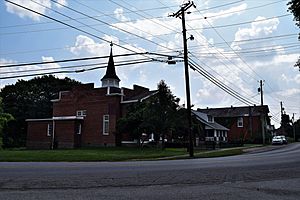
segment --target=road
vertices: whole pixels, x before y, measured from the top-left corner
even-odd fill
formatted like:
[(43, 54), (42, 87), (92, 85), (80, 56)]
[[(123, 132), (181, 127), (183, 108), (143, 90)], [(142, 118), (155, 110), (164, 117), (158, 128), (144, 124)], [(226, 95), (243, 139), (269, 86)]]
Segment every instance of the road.
[(34, 162), (20, 163), (6, 162), (0, 163), (0, 200), (11, 199), (17, 200), (36, 199), (139, 199), (207, 199), (211, 200), (224, 199), (256, 199), (289, 200), (300, 199), (300, 143), (294, 143), (283, 147), (279, 146), (271, 151), (259, 151), (236, 156), (217, 158), (158, 161), (107, 162)]

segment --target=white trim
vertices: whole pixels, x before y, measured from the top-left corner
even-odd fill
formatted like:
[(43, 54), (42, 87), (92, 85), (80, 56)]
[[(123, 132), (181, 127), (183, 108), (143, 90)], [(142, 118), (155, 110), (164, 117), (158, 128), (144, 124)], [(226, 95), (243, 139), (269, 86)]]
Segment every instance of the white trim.
[[(109, 135), (109, 115), (107, 114), (105, 115), (103, 115), (103, 127), (102, 134), (105, 135)], [(107, 117), (108, 117), (108, 119), (104, 119)], [(107, 124), (108, 127), (107, 127), (106, 126), (106, 122)], [(106, 127), (107, 129), (107, 132), (104, 131), (106, 131)]]
[(25, 121), (29, 122), (36, 121), (51, 121), (54, 119), (50, 118), (46, 118), (42, 119), (26, 119)]
[(82, 129), (82, 124), (81, 123), (77, 124), (78, 126), (78, 131), (76, 133), (77, 135), (81, 135)]
[(71, 92), (69, 91), (60, 91), (59, 93), (59, 97), (60, 98), (51, 100), (51, 102), (59, 102), (61, 99), (62, 93)]
[(137, 100), (129, 100), (127, 101), (121, 101), (121, 104), (130, 103), (135, 103), (139, 101)]
[(87, 111), (88, 110), (77, 110), (76, 112), (76, 116), (79, 117), (85, 117), (87, 114), (86, 115)]
[(142, 102), (147, 99), (151, 97), (152, 96), (156, 95), (158, 92), (157, 90), (156, 92), (154, 92), (151, 94), (140, 99), (141, 100), (137, 99), (131, 100), (123, 101), (123, 97), (121, 100), (121, 104), (130, 103), (135, 103), (140, 101), (141, 102)]
[[(238, 117), (237, 120), (237, 127), (242, 128), (243, 126), (243, 117)], [(241, 126), (240, 124), (241, 122)]]
[(152, 96), (153, 96), (159, 92), (157, 91), (155, 92), (154, 92), (151, 94), (141, 99), (141, 102), (147, 99)]
[(59, 116), (57, 117), (50, 118), (38, 119), (26, 119), (25, 121), (29, 122), (38, 121), (45, 121), (60, 120), (77, 120), (75, 119), (83, 120), (84, 118), (85, 117), (73, 116)]
[[(47, 136), (51, 137), (49, 136), (53, 135), (53, 130), (54, 126), (53, 128), (53, 123), (48, 123), (47, 126)], [(52, 128), (52, 132), (50, 132), (51, 130)]]

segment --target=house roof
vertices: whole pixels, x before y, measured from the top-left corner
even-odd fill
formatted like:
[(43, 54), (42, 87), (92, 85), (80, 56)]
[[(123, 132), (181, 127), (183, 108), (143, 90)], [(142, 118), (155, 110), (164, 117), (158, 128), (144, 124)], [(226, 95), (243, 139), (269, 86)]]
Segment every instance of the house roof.
[(269, 109), (267, 105), (263, 105), (265, 106), (253, 106), (235, 107), (216, 108), (198, 109), (197, 110), (197, 111), (205, 113), (211, 115), (215, 117), (230, 117), (249, 116), (260, 116), (262, 111), (265, 114), (269, 113)]
[(110, 55), (107, 68), (106, 71), (106, 73), (101, 80), (101, 81), (105, 79), (118, 79), (116, 80), (120, 81), (119, 77), (116, 74), (114, 62), (113, 58), (112, 49), (111, 50)]
[(193, 109), (192, 113), (196, 116), (197, 120), (199, 120), (199, 121), (207, 126), (208, 126), (208, 128), (217, 130), (221, 130), (228, 131), (229, 129), (215, 122), (209, 122), (205, 119), (207, 119), (207, 114), (199, 112), (200, 111), (194, 111)]

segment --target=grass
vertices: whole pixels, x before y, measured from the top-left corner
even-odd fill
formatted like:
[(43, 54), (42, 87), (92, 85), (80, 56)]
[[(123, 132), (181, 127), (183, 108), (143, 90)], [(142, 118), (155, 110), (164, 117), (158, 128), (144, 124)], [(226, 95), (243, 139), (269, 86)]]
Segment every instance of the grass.
[(195, 158), (203, 158), (220, 157), (228, 156), (239, 155), (243, 153), (243, 152), (242, 148), (236, 148), (232, 149), (228, 149), (217, 151), (211, 151), (198, 154), (195, 154)]
[[(62, 150), (28, 150), (20, 148), (21, 149), (10, 149), (0, 150), (0, 162), (8, 161), (9, 162), (47, 162), (57, 162), (64, 161), (68, 162), (83, 161), (117, 161), (140, 160), (154, 160), (159, 159), (163, 160), (170, 159), (184, 159), (189, 158), (188, 154), (185, 148), (169, 148), (162, 150), (159, 148), (146, 148), (142, 149), (138, 148), (114, 147), (107, 147), (105, 148), (90, 148)], [(252, 148), (260, 145), (250, 145), (247, 147), (243, 147), (223, 149), (216, 150), (210, 151), (196, 150), (194, 154), (194, 158), (201, 158), (222, 157), (227, 156), (238, 155), (243, 153), (243, 149), (248, 148)]]
[(43, 161), (65, 161), (69, 162), (74, 161), (120, 161), (142, 159), (151, 159), (163, 157), (174, 156), (186, 154), (186, 149), (175, 149), (170, 148), (163, 150), (156, 148), (147, 148), (143, 149), (135, 148), (113, 147), (108, 147), (106, 148), (80, 149), (60, 150), (24, 150), (20, 149), (4, 150), (0, 150), (0, 162), (7, 161), (11, 162), (16, 161), (16, 162)]

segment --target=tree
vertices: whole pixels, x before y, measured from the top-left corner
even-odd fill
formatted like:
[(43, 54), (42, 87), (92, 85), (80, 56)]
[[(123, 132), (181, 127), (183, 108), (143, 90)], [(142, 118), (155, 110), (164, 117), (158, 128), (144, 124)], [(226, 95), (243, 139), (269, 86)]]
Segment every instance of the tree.
[(51, 75), (47, 76), (37, 77), (27, 81), (23, 80), (19, 80), (13, 85), (8, 85), (3, 88), (0, 93), (0, 97), (2, 97), (3, 103), (3, 111), (13, 116), (15, 120), (7, 124), (6, 130), (3, 134), (3, 146), (8, 147), (24, 146), (26, 141), (26, 124), (25, 120), (29, 118), (45, 118), (52, 117), (52, 99), (57, 99), (59, 91), (68, 90), (74, 86), (80, 84), (79, 82), (72, 80), (68, 78), (60, 79)]
[[(8, 113), (4, 113), (3, 110), (2, 103), (2, 99), (0, 96), (0, 138), (1, 141), (2, 140), (3, 135), (3, 131), (7, 125), (7, 123), (8, 123), (13, 120), (14, 120), (14, 119), (12, 115)], [(1, 146), (3, 145), (0, 145), (0, 150), (1, 148)], [(0, 143), (2, 142), (0, 141)]]
[(179, 99), (174, 96), (169, 88), (162, 79), (158, 85), (157, 93), (146, 101), (140, 102), (128, 108), (128, 112), (126, 116), (122, 118), (118, 121), (117, 128), (119, 132), (125, 132), (129, 133), (135, 139), (141, 140), (142, 136), (142, 133), (149, 133), (147, 134), (155, 133), (157, 139), (161, 137), (162, 139), (162, 148), (164, 148), (165, 134), (171, 131), (176, 129), (183, 121), (184, 116), (179, 112)]
[[(286, 4), (290, 7), (288, 7), (288, 11), (292, 13), (294, 16), (294, 21), (296, 21), (296, 25), (300, 28), (300, 1), (298, 0), (292, 0)], [(299, 71), (300, 69), (300, 58), (299, 58), (295, 65), (295, 67), (299, 67)], [(298, 39), (300, 40), (300, 32), (299, 35)]]
[(296, 141), (299, 141), (300, 135), (300, 119), (299, 119), (295, 122), (294, 123), (294, 127), (293, 127), (295, 130)]

